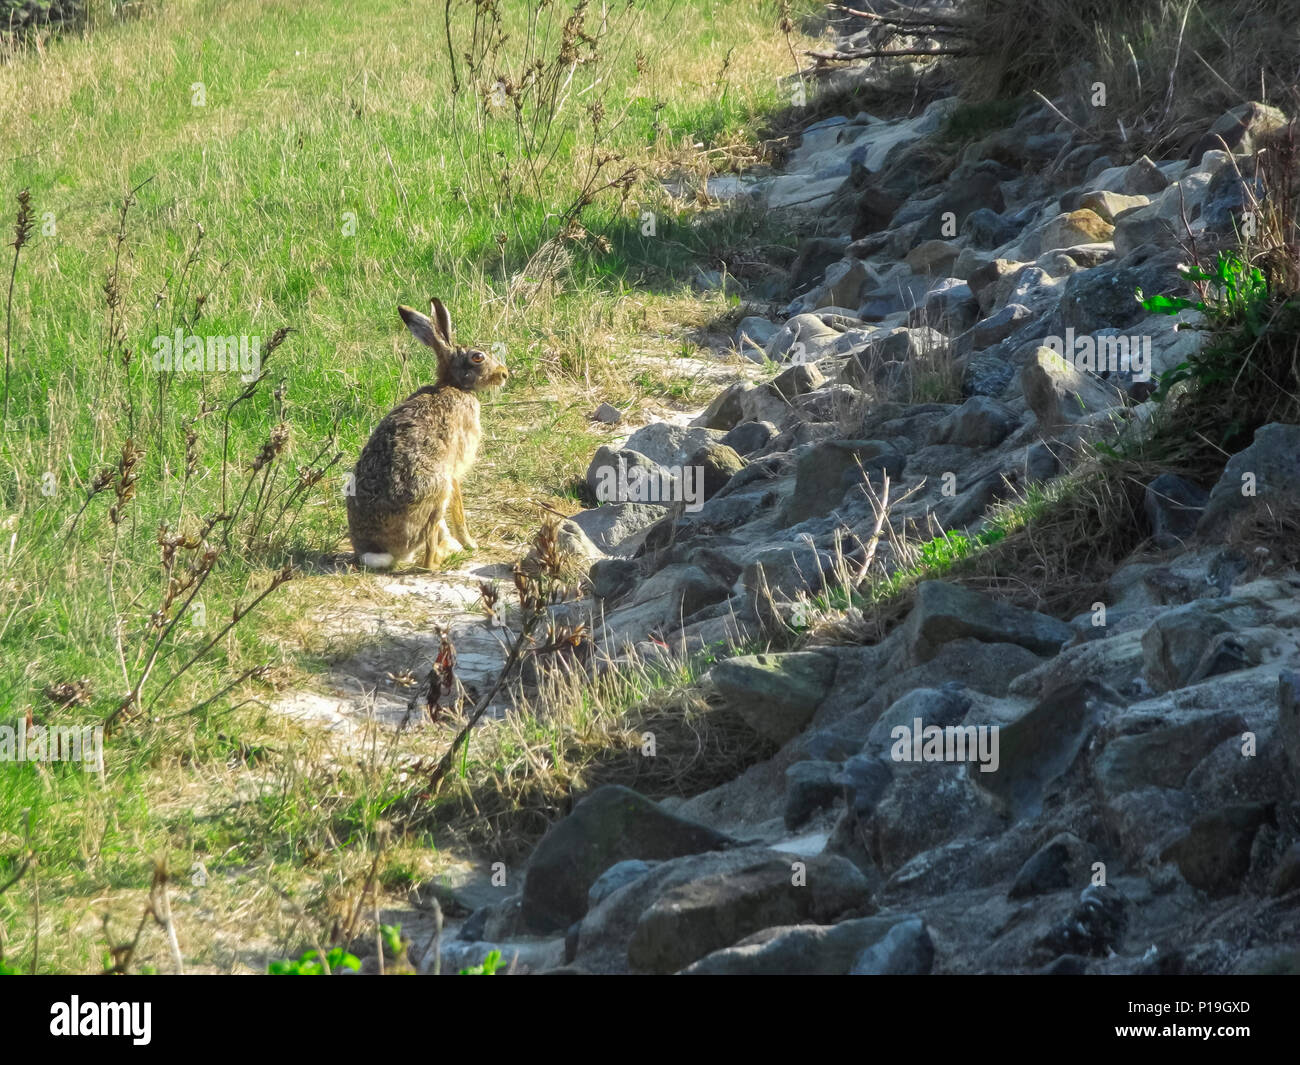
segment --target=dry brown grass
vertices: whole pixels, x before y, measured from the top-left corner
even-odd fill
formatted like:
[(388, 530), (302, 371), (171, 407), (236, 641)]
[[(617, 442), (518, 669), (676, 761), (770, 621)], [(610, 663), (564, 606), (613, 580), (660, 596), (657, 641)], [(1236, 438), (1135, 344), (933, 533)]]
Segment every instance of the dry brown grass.
[(499, 860), (514, 861), (523, 858), (551, 824), (563, 817), (583, 794), (603, 784), (620, 783), (653, 798), (693, 795), (730, 780), (774, 751), (734, 711), (706, 704), (697, 685), (702, 662), (679, 658), (655, 666), (630, 655), (618, 660), (548, 670), (533, 691), (515, 690), (515, 708), (502, 720), (488, 723), (473, 733), (465, 759), (470, 771), (448, 780), (433, 802), (417, 785), (395, 809), (395, 820), (404, 824), (434, 823), (461, 844)]

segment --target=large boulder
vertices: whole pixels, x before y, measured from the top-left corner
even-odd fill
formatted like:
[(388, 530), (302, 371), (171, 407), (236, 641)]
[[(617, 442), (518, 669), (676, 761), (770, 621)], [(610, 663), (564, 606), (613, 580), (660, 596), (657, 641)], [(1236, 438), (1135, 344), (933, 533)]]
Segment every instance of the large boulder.
[(943, 418), (936, 426), (932, 442), (939, 444), (954, 444), (967, 447), (984, 448), (994, 447), (1002, 442), (1018, 425), (1018, 416), (1007, 407), (988, 396), (976, 395), (967, 400), (959, 407)]
[(787, 527), (829, 513), (839, 505), (849, 491), (871, 479), (879, 482), (883, 471), (896, 484), (902, 474), (905, 459), (889, 444), (882, 441), (847, 440), (828, 440), (815, 445), (802, 454), (797, 463), (794, 489), (784, 503), (778, 519), (781, 527)]
[(674, 973), (712, 952), (729, 947), (749, 935), (774, 926), (795, 924), (803, 921), (826, 922), (869, 904), (869, 888), (866, 879), (850, 861), (835, 855), (822, 855), (796, 862), (788, 856), (762, 857), (747, 867), (700, 878), (667, 889), (641, 914), (628, 946), (628, 962), (636, 970), (660, 973)]
[(856, 307), (866, 289), (879, 284), (879, 277), (869, 265), (860, 259), (847, 258), (834, 263), (826, 269), (823, 280), (806, 293), (798, 297), (788, 305), (787, 312), (796, 315), (827, 307)]
[(616, 863), (629, 859), (660, 860), (730, 847), (732, 839), (707, 827), (675, 816), (632, 789), (609, 784), (592, 792), (563, 820), (554, 825), (538, 845), (528, 865), (521, 900), (521, 920), (528, 930), (539, 933), (562, 931), (586, 913), (589, 889), (603, 872)]
[(1300, 508), (1300, 426), (1272, 422), (1257, 430), (1251, 445), (1230, 458), (1220, 479), (1211, 491), (1209, 501), (1196, 530), (1201, 536), (1212, 537), (1220, 535), (1234, 515), (1256, 506), (1267, 505), (1279, 512)]
[(607, 554), (631, 554), (637, 543), (629, 543), (647, 528), (666, 514), (669, 508), (663, 505), (632, 503), (611, 503), (579, 512), (569, 519), (580, 528), (598, 549)]
[(1039, 346), (1021, 369), (1020, 378), (1022, 393), (1028, 407), (1036, 416), (1041, 427), (1048, 429), (1075, 422), (1092, 414), (1119, 405), (1122, 401), (1121, 393), (1091, 374), (1078, 369), (1050, 347)]
[(719, 441), (710, 441), (694, 453), (686, 465), (696, 472), (691, 484), (702, 498), (686, 501), (688, 505), (697, 505), (717, 494), (730, 479), (745, 466), (745, 461), (733, 448)]
[(1263, 803), (1234, 804), (1211, 811), (1197, 818), (1183, 836), (1165, 848), (1161, 855), (1162, 860), (1175, 863), (1189, 884), (1204, 891), (1214, 899), (1237, 893), (1250, 867), (1252, 844), (1259, 829), (1272, 818), (1272, 807)]
[(742, 939), (733, 946), (707, 955), (683, 970), (686, 975), (847, 975), (857, 958), (909, 917), (890, 915), (846, 920), (834, 925), (800, 925), (769, 928)]
[(818, 652), (788, 652), (790, 653), (747, 655), (723, 660), (712, 667), (704, 677), (704, 682), (723, 703), (734, 708), (758, 734), (777, 744), (784, 743), (802, 731), (832, 687), (836, 673), (837, 659), (831, 655)]
[(923, 581), (917, 586), (916, 602), (903, 627), (903, 639), (912, 662), (928, 662), (944, 644), (966, 637), (989, 643), (1007, 643), (1017, 645), (1038, 654), (1053, 654), (1074, 635), (1068, 625), (1048, 616), (994, 600), (958, 585), (937, 581)]
[(1198, 604), (1194, 603), (1167, 612), (1154, 620), (1142, 636), (1144, 676), (1153, 691), (1160, 693), (1179, 689), (1202, 676), (1201, 664), (1212, 649), (1216, 638), (1231, 631), (1232, 625), (1222, 617)]
[(1221, 741), (1246, 730), (1246, 722), (1237, 714), (1227, 711), (1208, 712), (1180, 724), (1158, 727), (1136, 735), (1126, 735), (1109, 740), (1096, 762), (1095, 773), (1103, 792), (1108, 796), (1148, 787), (1178, 788), (1182, 786), (1190, 773)]
[(687, 428), (664, 422), (653, 422), (634, 432), (625, 443), (624, 447), (642, 454), (658, 465), (671, 468), (684, 466), (699, 449), (721, 438), (722, 432), (701, 427)]
[(924, 921), (918, 917), (901, 920), (881, 939), (864, 950), (855, 960), (850, 975), (900, 976), (929, 975), (934, 961), (934, 946)]
[(1079, 244), (1100, 243), (1110, 239), (1114, 227), (1089, 208), (1080, 209), (1060, 214), (1049, 220), (1023, 240), (1020, 245), (1023, 257), (1031, 259), (1051, 250), (1068, 248)]
[(1118, 706), (1122, 701), (1111, 689), (1094, 681), (1083, 681), (1052, 691), (1018, 718), (1000, 729), (998, 754), (999, 764), (996, 771), (985, 773), (972, 766), (971, 781), (988, 795), (999, 809), (1015, 818), (1035, 816), (1041, 809), (1043, 801), (1057, 782), (1071, 770), (1109, 707)]
[(1217, 119), (1196, 143), (1189, 154), (1189, 158), (1193, 165), (1198, 165), (1207, 151), (1226, 150), (1235, 155), (1252, 155), (1257, 149), (1262, 138), (1286, 125), (1287, 121), (1286, 115), (1276, 107), (1253, 101), (1236, 106)]

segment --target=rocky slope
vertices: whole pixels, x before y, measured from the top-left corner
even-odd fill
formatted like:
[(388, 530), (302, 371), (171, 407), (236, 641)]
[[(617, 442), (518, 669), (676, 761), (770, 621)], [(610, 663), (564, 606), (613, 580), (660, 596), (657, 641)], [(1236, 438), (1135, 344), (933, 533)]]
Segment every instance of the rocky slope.
[[(477, 910), (448, 949), (467, 959), (500, 945), (533, 971), (740, 973), (1109, 972), (1250, 972), (1295, 965), (1300, 938), (1300, 577), (1284, 558), (1226, 543), (1225, 527), (1242, 507), (1300, 505), (1300, 426), (1266, 425), (1208, 492), (1167, 473), (1146, 487), (1147, 541), (1113, 573), (1099, 602), (1078, 617), (1052, 617), (942, 579), (921, 582), (905, 619), (877, 641), (725, 658), (706, 676), (711, 698), (734, 708), (778, 753), (705, 795), (656, 803), (617, 786), (593, 791), (536, 848), (518, 894)], [(783, 365), (773, 379), (728, 387), (690, 427), (654, 423), (594, 457), (588, 480), (597, 494), (618, 483), (621, 496), (572, 518), (566, 539), (592, 558), (590, 618), (606, 651), (715, 648), (786, 633), (809, 601), (863, 562), (879, 518), (871, 497), (890, 479), (889, 531), (908, 539), (987, 528), (989, 506), (1064, 474), (1090, 441), (1149, 423), (1151, 377), (1182, 362), (1198, 341), (1173, 318), (1147, 315), (1133, 293), (1178, 292), (1188, 236), (1204, 249), (1229, 240), (1256, 192), (1249, 164), (1255, 138), (1286, 118), (1254, 103), (1210, 123), (1184, 159), (1120, 161), (1105, 155), (1048, 106), (1033, 107), (944, 163), (931, 138), (959, 103), (944, 97), (909, 118), (837, 117), (809, 125), (781, 175), (717, 179), (709, 193), (820, 221), (790, 269), (780, 307), (754, 303), (735, 333), (739, 352)], [(650, 502), (627, 484), (663, 487), (678, 498)], [(872, 565), (899, 562), (885, 534)], [(1088, 365), (1080, 337), (1104, 358)]]

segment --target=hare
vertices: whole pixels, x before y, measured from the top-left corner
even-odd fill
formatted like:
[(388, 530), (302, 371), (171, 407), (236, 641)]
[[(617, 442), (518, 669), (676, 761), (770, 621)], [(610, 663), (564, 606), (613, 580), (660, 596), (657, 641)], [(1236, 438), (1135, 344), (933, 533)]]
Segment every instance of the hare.
[(462, 481), (475, 459), (481, 436), (480, 404), (475, 392), (505, 384), (509, 373), (502, 362), (482, 350), (454, 345), (449, 312), (438, 299), (431, 299), (431, 318), (400, 304), (397, 311), (413, 335), (437, 354), (437, 384), (420, 388), (381, 420), (365, 445), (356, 464), (347, 503), (349, 533), (358, 561), (367, 568), (387, 568), (417, 558), (425, 569), (437, 569), (451, 552), (477, 547), (466, 528), (461, 489)]

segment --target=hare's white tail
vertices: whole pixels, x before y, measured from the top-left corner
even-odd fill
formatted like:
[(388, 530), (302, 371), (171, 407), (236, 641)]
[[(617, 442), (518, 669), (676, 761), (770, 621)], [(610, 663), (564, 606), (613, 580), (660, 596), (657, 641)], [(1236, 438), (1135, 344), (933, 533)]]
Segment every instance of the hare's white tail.
[(394, 556), (390, 553), (371, 552), (359, 554), (359, 561), (361, 565), (367, 568), (378, 569), (386, 569), (391, 567), (394, 563)]

